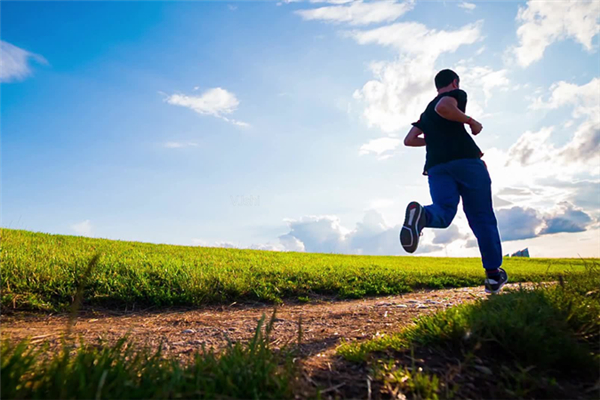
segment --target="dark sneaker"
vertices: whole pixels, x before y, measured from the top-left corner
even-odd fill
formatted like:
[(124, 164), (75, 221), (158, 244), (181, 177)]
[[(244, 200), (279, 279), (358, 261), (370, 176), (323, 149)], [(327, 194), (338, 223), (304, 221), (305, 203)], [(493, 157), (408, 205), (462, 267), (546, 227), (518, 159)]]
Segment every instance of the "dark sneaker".
[(410, 253), (414, 253), (418, 246), (419, 239), (421, 232), (424, 227), (426, 222), (425, 211), (423, 207), (417, 202), (412, 202), (407, 205), (405, 220), (400, 232), (400, 242), (405, 250)]
[(488, 276), (485, 280), (485, 292), (488, 293), (497, 294), (508, 281), (508, 276), (505, 270), (499, 267), (499, 275), (491, 277)]

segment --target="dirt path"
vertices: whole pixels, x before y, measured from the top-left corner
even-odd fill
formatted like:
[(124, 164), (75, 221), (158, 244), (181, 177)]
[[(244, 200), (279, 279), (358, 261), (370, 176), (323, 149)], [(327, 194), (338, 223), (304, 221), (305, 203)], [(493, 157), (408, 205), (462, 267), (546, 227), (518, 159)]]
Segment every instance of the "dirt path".
[[(285, 304), (277, 307), (277, 317), (272, 335), (273, 344), (275, 348), (289, 341), (296, 341), (298, 336), (298, 320), (302, 317), (302, 354), (309, 357), (334, 349), (341, 339), (367, 339), (384, 332), (389, 333), (397, 331), (417, 316), (486, 296), (482, 287), (417, 292), (403, 295), (344, 301), (331, 301), (323, 300), (306, 304)], [(138, 344), (155, 348), (162, 343), (163, 349), (172, 354), (187, 354), (203, 345), (217, 349), (225, 345), (228, 339), (234, 341), (243, 341), (251, 338), (262, 315), (266, 314), (268, 318), (273, 312), (273, 306), (237, 304), (226, 306), (215, 306), (192, 310), (173, 310), (130, 312), (124, 313), (88, 311), (80, 315), (71, 331), (76, 335), (80, 335), (88, 342), (93, 342), (100, 338), (113, 342), (127, 334)], [(59, 345), (61, 336), (65, 331), (68, 321), (68, 315), (37, 315), (17, 314), (1, 317), (1, 338), (19, 340), (28, 337), (35, 343), (48, 341), (52, 345)]]
[[(302, 364), (304, 386), (308, 391), (299, 397), (311, 397), (317, 387), (331, 389), (324, 393), (324, 398), (347, 397), (363, 397), (369, 389), (362, 367), (345, 362), (335, 355), (335, 350), (342, 340), (367, 340), (383, 333), (388, 334), (399, 331), (416, 317), (488, 296), (481, 287), (422, 291), (403, 295), (344, 301), (323, 299), (306, 304), (284, 304), (277, 307), (276, 319), (271, 337), (272, 346), (276, 349), (289, 342), (296, 342), (298, 335), (298, 320), (302, 321), (302, 344), (299, 350)], [(248, 341), (254, 334), (258, 322), (263, 315), (269, 318), (273, 311), (274, 305), (254, 305), (234, 303), (228, 306), (215, 306), (192, 310), (172, 310), (124, 312), (87, 311), (78, 316), (71, 333), (83, 337), (89, 344), (101, 338), (112, 343), (128, 334), (133, 342), (156, 349), (161, 344), (165, 353), (185, 359), (203, 345), (217, 350), (226, 345), (228, 341)], [(69, 321), (69, 315), (16, 314), (0, 316), (2, 339), (20, 340), (29, 337), (33, 344), (49, 342), (51, 351), (59, 347)], [(520, 284), (509, 284), (504, 289), (518, 288)]]

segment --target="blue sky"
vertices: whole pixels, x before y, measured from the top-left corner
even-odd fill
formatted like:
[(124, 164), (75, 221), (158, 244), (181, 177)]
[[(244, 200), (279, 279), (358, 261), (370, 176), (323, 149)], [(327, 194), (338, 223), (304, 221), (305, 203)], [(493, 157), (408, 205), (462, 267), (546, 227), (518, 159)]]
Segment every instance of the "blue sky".
[[(429, 203), (427, 180), (421, 175), (425, 149), (405, 148), (400, 141), (435, 93), (433, 78), (439, 69), (452, 68), (461, 75), (461, 85), (469, 94), (468, 114), (483, 122), (484, 130), (476, 139), (490, 168), (496, 208), (505, 254), (528, 246), (533, 257), (600, 257), (600, 99), (597, 3), (458, 2), (324, 1), (290, 2), (90, 2), (2, 3), (1, 33), (2, 226), (46, 232), (164, 243), (358, 254), (404, 254), (397, 237), (406, 204), (412, 200)], [(450, 230), (426, 230), (419, 255), (479, 256), (464, 215), (461, 210)]]

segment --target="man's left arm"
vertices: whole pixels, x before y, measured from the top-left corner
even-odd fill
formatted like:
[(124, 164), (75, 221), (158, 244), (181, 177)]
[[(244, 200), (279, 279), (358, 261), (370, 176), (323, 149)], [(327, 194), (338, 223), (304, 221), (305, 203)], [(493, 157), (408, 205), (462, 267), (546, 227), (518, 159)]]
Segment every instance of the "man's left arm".
[(418, 137), (424, 133), (419, 127), (413, 126), (409, 132), (404, 140), (404, 144), (405, 146), (414, 147), (419, 147), (426, 146), (426, 142), (424, 138), (420, 137)]

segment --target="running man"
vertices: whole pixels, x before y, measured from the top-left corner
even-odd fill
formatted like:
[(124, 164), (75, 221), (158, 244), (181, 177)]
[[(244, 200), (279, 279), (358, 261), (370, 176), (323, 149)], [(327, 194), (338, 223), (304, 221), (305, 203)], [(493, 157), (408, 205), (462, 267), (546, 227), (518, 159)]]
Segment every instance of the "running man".
[(426, 161), (423, 174), (427, 175), (433, 204), (424, 207), (414, 201), (408, 204), (404, 223), (400, 233), (401, 244), (407, 252), (412, 253), (417, 249), (420, 235), (423, 228), (447, 228), (455, 217), (460, 197), (470, 227), (477, 239), (484, 267), (486, 271), (485, 290), (489, 293), (498, 293), (509, 279), (507, 273), (500, 267), (502, 263), (502, 248), (496, 220), (492, 205), (491, 180), (485, 164), (480, 158), (484, 155), (466, 130), (463, 124), (468, 124), (473, 135), (479, 134), (483, 127), (479, 122), (465, 114), (467, 99), (467, 93), (459, 88), (460, 77), (452, 70), (446, 69), (439, 72), (434, 79), (438, 94), (429, 104), (418, 121), (414, 123), (404, 141), (405, 146), (418, 147), (426, 146)]

